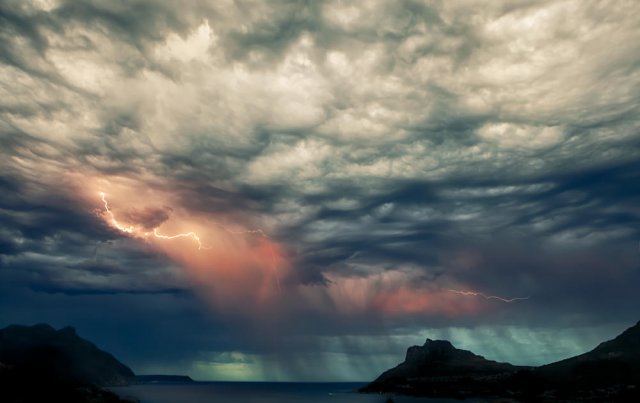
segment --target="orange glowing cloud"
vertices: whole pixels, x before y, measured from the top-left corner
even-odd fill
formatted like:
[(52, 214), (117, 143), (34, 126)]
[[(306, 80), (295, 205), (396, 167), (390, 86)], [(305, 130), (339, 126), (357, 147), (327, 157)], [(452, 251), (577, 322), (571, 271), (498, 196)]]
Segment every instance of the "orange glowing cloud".
[(280, 278), (287, 275), (290, 266), (284, 249), (260, 229), (246, 229), (229, 222), (223, 215), (190, 211), (179, 204), (180, 200), (169, 191), (158, 186), (154, 187), (127, 177), (89, 178), (77, 175), (76, 180), (81, 181), (82, 197), (94, 206), (97, 215), (109, 226), (128, 237), (145, 243), (169, 258), (183, 268), (197, 290), (216, 308), (224, 310), (248, 305), (267, 310), (277, 305), (281, 292)]
[(379, 311), (389, 315), (429, 313), (438, 313), (453, 317), (466, 315), (476, 313), (484, 310), (484, 306), (476, 301), (455, 299), (450, 297), (447, 293), (440, 290), (426, 291), (408, 287), (401, 287), (395, 289), (381, 292), (372, 300), (372, 305)]
[[(376, 314), (388, 317), (397, 317), (427, 314), (442, 314), (454, 317), (474, 314), (486, 310), (489, 306), (486, 301), (470, 298), (461, 298), (435, 285), (419, 281), (419, 274), (400, 270), (389, 270), (362, 276), (347, 277), (334, 274), (328, 276), (329, 285), (325, 287), (308, 287), (305, 294), (306, 299), (320, 311), (324, 308), (318, 304), (326, 304), (329, 300), (331, 305), (339, 307), (342, 313), (349, 315), (368, 314)], [(327, 293), (324, 297), (317, 293)]]
[(165, 255), (183, 269), (197, 291), (215, 310), (237, 316), (268, 317), (287, 315), (303, 312), (319, 312), (327, 315), (352, 316), (373, 314), (391, 317), (413, 316), (424, 314), (443, 314), (449, 316), (461, 316), (474, 314), (490, 308), (492, 300), (511, 303), (522, 298), (509, 299), (491, 296), (473, 291), (459, 291), (420, 281), (420, 271), (389, 270), (356, 276), (348, 276), (331, 273), (326, 274), (327, 285), (296, 285), (284, 280), (291, 274), (292, 267), (285, 248), (260, 228), (249, 228), (235, 224), (223, 214), (192, 211), (181, 205), (181, 200), (171, 190), (153, 182), (123, 177), (90, 177), (75, 175), (79, 195), (106, 224), (124, 236), (143, 242), (159, 253)]

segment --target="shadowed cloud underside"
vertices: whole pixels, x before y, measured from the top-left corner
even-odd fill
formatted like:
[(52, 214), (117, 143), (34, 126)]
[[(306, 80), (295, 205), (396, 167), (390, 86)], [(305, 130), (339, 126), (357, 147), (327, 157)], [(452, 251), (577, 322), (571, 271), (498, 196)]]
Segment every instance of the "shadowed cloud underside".
[(140, 372), (188, 373), (196, 378), (325, 380), (328, 367), (334, 379), (368, 379), (389, 366), (404, 348), (426, 337), (444, 338), (491, 359), (534, 365), (576, 354), (613, 335), (637, 318), (640, 249), (640, 29), (634, 18), (640, 10), (636, 1), (471, 2), (411, 1), (313, 1), (111, 1), (8, 0), (0, 6), (0, 322), (71, 324)]

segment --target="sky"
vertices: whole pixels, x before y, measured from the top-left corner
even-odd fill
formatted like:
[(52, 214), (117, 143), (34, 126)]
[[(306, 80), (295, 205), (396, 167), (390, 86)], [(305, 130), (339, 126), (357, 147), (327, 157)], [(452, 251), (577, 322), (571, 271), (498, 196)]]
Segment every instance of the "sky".
[(585, 352), (638, 321), (640, 265), (640, 3), (634, 0), (602, 1), (299, 1), (5, 0), (0, 3), (0, 327), (11, 323), (69, 325), (140, 373), (177, 373), (203, 380), (369, 380), (403, 359), (406, 348), (428, 338), (445, 340), (493, 359), (532, 366)]

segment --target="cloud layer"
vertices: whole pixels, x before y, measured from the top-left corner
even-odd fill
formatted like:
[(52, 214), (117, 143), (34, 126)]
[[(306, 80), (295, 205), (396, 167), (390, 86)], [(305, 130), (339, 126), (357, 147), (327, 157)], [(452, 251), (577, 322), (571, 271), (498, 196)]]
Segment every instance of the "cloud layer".
[[(467, 331), (477, 326), (498, 345), (521, 346), (524, 325), (546, 334), (560, 326), (582, 347), (596, 339), (576, 336), (584, 325), (600, 336), (637, 319), (640, 227), (640, 28), (633, 17), (640, 9), (635, 1), (450, 2), (234, 1), (7, 1), (0, 4), (0, 288), (6, 292), (0, 310), (5, 320), (77, 321), (91, 333), (96, 325), (85, 309), (69, 309), (67, 318), (52, 307), (41, 317), (42, 301), (83, 301), (99, 312), (103, 297), (112, 309), (134, 304), (138, 314), (173, 324), (176, 313), (143, 309), (152, 301), (184, 307), (186, 317), (175, 322), (209, 335), (196, 338), (177, 331), (166, 334), (191, 346), (176, 351), (174, 364), (155, 362), (152, 352), (126, 348), (141, 328), (131, 319), (125, 339), (103, 338), (142, 368), (176, 368), (221, 377), (228, 371), (238, 378), (319, 379), (322, 375), (303, 363), (311, 360), (342, 363), (341, 379), (371, 377), (428, 330), (490, 353), (487, 342), (470, 343)], [(559, 356), (575, 353), (575, 348), (553, 349), (542, 335), (525, 342)], [(511, 303), (451, 291), (473, 291), (505, 298), (528, 297)], [(510, 358), (521, 362), (541, 360), (514, 346)], [(361, 350), (379, 358), (375, 363), (361, 361)], [(106, 194), (112, 215), (107, 212), (99, 192)], [(114, 323), (131, 315), (107, 315)], [(390, 337), (385, 348), (376, 337)], [(269, 375), (265, 368), (281, 368)]]

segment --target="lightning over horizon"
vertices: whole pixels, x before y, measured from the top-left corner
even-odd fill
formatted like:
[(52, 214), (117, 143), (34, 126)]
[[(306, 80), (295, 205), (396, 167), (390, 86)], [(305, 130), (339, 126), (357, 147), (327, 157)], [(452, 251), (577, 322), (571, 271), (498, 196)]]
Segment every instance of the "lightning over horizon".
[[(157, 239), (166, 240), (173, 240), (181, 238), (191, 238), (197, 245), (197, 250), (204, 250), (211, 249), (212, 246), (204, 244), (199, 234), (193, 231), (171, 235), (161, 234), (156, 226), (152, 231), (143, 231), (138, 229), (133, 225), (126, 226), (120, 223), (111, 209), (108, 203), (105, 192), (101, 191), (99, 193), (104, 206), (105, 212), (108, 216), (111, 223), (114, 227), (124, 233), (146, 239), (152, 236)], [(452, 289), (446, 291), (464, 296), (471, 296), (480, 297), (489, 300), (496, 300), (505, 303), (512, 303), (518, 301), (528, 300), (531, 297), (519, 297), (507, 298), (502, 296), (486, 294), (478, 291), (468, 291)], [(256, 235), (268, 239), (272, 238), (261, 229), (237, 230), (232, 230), (218, 223), (214, 224), (229, 234), (236, 236), (241, 235)], [(274, 276), (279, 295), (282, 293), (282, 288), (274, 251), (272, 245), (268, 245), (268, 258), (271, 262), (270, 266)]]
[(218, 1), (0, 0), (0, 326), (28, 322), (72, 326), (120, 355), (133, 372), (186, 374), (200, 380), (363, 381), (396, 363), (406, 347), (429, 338), (445, 338), (493, 360), (527, 366), (570, 356), (575, 350), (599, 341), (590, 329), (613, 335), (613, 327), (639, 319), (640, 292), (640, 85), (640, 1), (438, 1), (428, 0)]
[(498, 300), (502, 302), (509, 303), (522, 300), (526, 300), (530, 299), (530, 296), (524, 297), (505, 298), (500, 296), (492, 295), (488, 295), (484, 293), (475, 291), (464, 291), (452, 289), (448, 289), (448, 291), (454, 293), (465, 296), (479, 296), (485, 299), (490, 300)]

